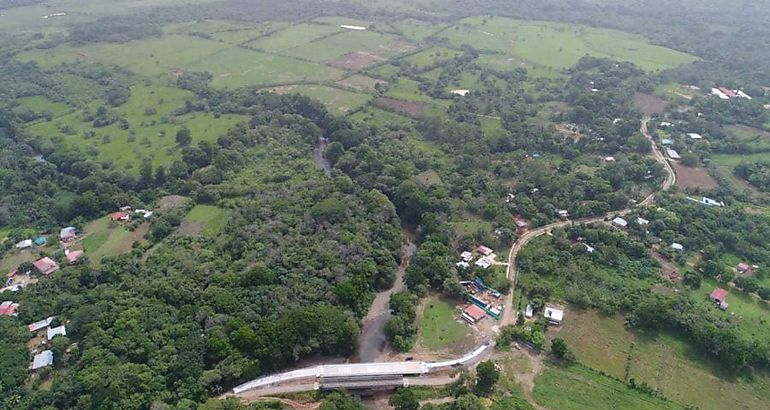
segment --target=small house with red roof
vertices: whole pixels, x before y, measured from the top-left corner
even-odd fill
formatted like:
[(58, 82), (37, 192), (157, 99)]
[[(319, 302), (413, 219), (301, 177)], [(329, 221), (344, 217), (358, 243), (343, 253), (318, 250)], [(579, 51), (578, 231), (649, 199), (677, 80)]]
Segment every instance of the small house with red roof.
[(33, 261), (33, 266), (39, 271), (43, 274), (49, 275), (59, 270), (59, 265), (55, 261), (48, 257), (44, 257), (34, 262)]
[(519, 215), (514, 215), (513, 219), (518, 229), (523, 230), (527, 230), (531, 227), (529, 223), (523, 216)]
[(710, 295), (710, 300), (717, 304), (721, 310), (726, 310), (729, 304), (726, 302), (728, 294), (728, 291), (722, 288), (716, 288)]
[(482, 245), (477, 248), (478, 253), (479, 253), (484, 256), (487, 256), (493, 253), (493, 251), (492, 249)]
[(119, 212), (115, 212), (111, 214), (111, 217), (112, 221), (121, 221), (121, 222), (130, 220), (130, 216), (128, 212), (120, 211)]
[(484, 319), (486, 313), (483, 309), (478, 306), (474, 304), (470, 304), (464, 309), (463, 313), (462, 318), (469, 323), (474, 324)]
[(77, 250), (73, 251), (69, 251), (66, 253), (66, 257), (70, 265), (71, 264), (76, 264), (79, 260), (84, 254), (85, 253), (81, 250)]
[(0, 316), (15, 316), (17, 315), (16, 311), (19, 305), (18, 303), (15, 303), (11, 301), (5, 301), (1, 303), (0, 304)]

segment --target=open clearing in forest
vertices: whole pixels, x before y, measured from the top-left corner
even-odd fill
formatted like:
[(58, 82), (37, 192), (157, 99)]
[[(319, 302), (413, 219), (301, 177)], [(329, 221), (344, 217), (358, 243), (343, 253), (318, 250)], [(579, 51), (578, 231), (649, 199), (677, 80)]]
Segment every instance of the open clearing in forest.
[(108, 215), (91, 222), (84, 227), (84, 231), (81, 242), (82, 247), (90, 261), (98, 267), (102, 258), (108, 256), (116, 256), (130, 252), (134, 243), (143, 241), (145, 235), (149, 230), (149, 224), (145, 223), (142, 224), (132, 231), (128, 229), (126, 224), (120, 224), (112, 222), (110, 216)]
[(650, 116), (654, 114), (664, 113), (670, 102), (653, 95), (640, 93), (636, 93), (634, 97), (634, 105), (646, 116)]
[(419, 116), (427, 110), (427, 106), (424, 104), (416, 102), (399, 100), (391, 98), (382, 97), (374, 100), (373, 103), (377, 106), (413, 117)]
[(293, 86), (277, 87), (268, 90), (281, 94), (285, 94), (298, 93), (319, 100), (334, 114), (342, 115), (366, 104), (372, 98), (369, 94), (358, 93), (327, 86), (319, 85), (291, 85)]
[[(190, 129), (194, 145), (203, 140), (214, 141), (236, 123), (247, 117), (240, 115), (223, 115), (217, 118), (212, 113), (193, 113), (177, 116), (173, 115), (173, 111), (184, 106), (185, 102), (193, 98), (193, 93), (173, 87), (160, 85), (137, 85), (131, 88), (131, 96), (125, 104), (111, 110), (128, 121), (129, 129), (122, 129), (118, 122), (102, 127), (95, 127), (92, 121), (84, 121), (85, 112), (81, 110), (55, 118), (50, 121), (36, 122), (27, 127), (27, 131), (31, 136), (40, 138), (43, 151), (52, 150), (60, 144), (80, 148), (81, 152), (99, 161), (109, 161), (134, 173), (138, 173), (143, 158), (150, 158), (154, 167), (168, 164), (181, 157), (181, 148), (176, 145), (175, 133), (183, 126)], [(98, 104), (88, 108), (91, 114), (95, 114)]]
[(706, 168), (702, 167), (690, 167), (679, 164), (681, 163), (672, 162), (672, 166), (674, 169), (677, 178), (676, 185), (683, 188), (696, 188), (704, 190), (715, 189), (720, 185), (718, 183), (714, 178), (710, 176)]
[(229, 210), (207, 205), (195, 205), (183, 219), (181, 224), (178, 229), (181, 234), (194, 236), (203, 235), (213, 235), (220, 231), (226, 224), (229, 216)]
[(420, 344), (425, 347), (431, 350), (440, 350), (462, 342), (470, 332), (470, 327), (462, 323), (458, 322), (458, 312), (456, 304), (437, 297), (430, 297), (424, 301), (422, 315), (419, 319), (420, 333)]
[[(666, 397), (682, 405), (687, 404), (701, 408), (731, 408), (736, 402), (748, 409), (764, 409), (770, 402), (770, 375), (759, 373), (752, 375), (748, 373), (728, 374), (723, 372), (717, 361), (705, 356), (694, 348), (688, 339), (673, 333), (640, 333), (629, 331), (624, 325), (624, 319), (622, 315), (606, 316), (594, 310), (585, 310), (571, 306), (566, 314), (564, 323), (558, 332), (549, 331), (549, 338), (558, 336), (563, 338), (581, 363), (620, 379), (624, 379), (628, 368), (627, 376), (661, 390)], [(702, 291), (703, 297), (714, 288), (707, 284)], [(728, 299), (732, 305), (733, 291)], [(570, 408), (554, 406), (553, 408)]]
[(436, 38), (445, 39), (455, 46), (467, 44), (481, 50), (506, 54), (541, 65), (558, 69), (564, 69), (573, 65), (586, 54), (598, 57), (604, 57), (633, 62), (644, 70), (654, 71), (686, 64), (696, 60), (693, 56), (663, 47), (652, 45), (644, 38), (619, 31), (550, 22), (517, 20), (499, 17), (478, 17), (465, 18), (458, 24), (437, 34)]

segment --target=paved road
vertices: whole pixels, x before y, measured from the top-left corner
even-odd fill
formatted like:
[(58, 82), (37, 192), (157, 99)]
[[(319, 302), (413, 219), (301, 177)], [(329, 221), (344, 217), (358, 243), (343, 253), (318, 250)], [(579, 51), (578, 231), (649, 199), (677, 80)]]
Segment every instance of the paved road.
[[(623, 216), (628, 214), (633, 210), (630, 208), (620, 210), (598, 216), (575, 220), (569, 220), (553, 223), (527, 232), (520, 237), (513, 245), (509, 253), (507, 275), (508, 278), (511, 282), (511, 291), (506, 295), (504, 313), (501, 323), (503, 326), (515, 323), (516, 317), (513, 310), (513, 297), (517, 277), (516, 258), (520, 250), (531, 240), (549, 232), (556, 228), (567, 226), (571, 224), (582, 224), (602, 222), (617, 216)], [(640, 130), (643, 135), (650, 141), (652, 149), (652, 154), (656, 161), (663, 165), (667, 173), (667, 177), (659, 189), (649, 195), (637, 205), (638, 207), (654, 204), (656, 193), (669, 189), (676, 181), (676, 174), (668, 161), (662, 153), (658, 149), (653, 138), (649, 133), (647, 125), (650, 119), (649, 117), (645, 117), (642, 121)]]

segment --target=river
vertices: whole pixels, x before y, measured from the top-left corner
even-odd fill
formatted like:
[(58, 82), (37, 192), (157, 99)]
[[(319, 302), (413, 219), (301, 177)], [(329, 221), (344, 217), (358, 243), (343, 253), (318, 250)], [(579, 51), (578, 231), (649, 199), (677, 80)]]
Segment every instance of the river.
[(403, 280), (405, 272), (409, 265), (409, 261), (416, 249), (414, 242), (414, 233), (402, 227), (401, 263), (396, 273), (394, 284), (390, 289), (377, 293), (368, 313), (363, 320), (363, 328), (359, 338), (357, 348), (349, 362), (362, 363), (378, 361), (386, 356), (390, 350), (384, 328), (390, 316), (389, 305), (390, 294), (406, 290), (406, 286)]
[(324, 157), (324, 152), (328, 143), (328, 139), (321, 137), (319, 137), (315, 146), (314, 145), (312, 156), (317, 168), (321, 170), (325, 173), (327, 177), (331, 177), (332, 164)]

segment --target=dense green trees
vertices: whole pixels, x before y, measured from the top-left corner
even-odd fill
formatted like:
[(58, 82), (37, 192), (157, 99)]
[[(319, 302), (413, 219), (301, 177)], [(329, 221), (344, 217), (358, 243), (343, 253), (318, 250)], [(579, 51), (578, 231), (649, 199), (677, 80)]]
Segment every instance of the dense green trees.
[(490, 393), (496, 384), (499, 377), (499, 371), (495, 363), (489, 360), (478, 363), (476, 369), (477, 377), (474, 389), (477, 394), (485, 395)]

